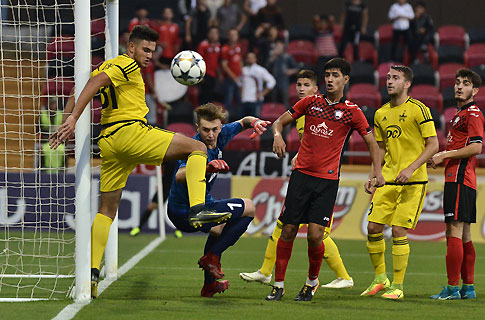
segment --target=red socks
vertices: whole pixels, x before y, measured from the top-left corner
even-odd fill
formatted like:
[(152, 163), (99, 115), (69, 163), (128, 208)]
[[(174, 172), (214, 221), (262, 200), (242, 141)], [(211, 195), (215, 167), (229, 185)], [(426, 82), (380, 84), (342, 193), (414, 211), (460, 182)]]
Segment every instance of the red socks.
[(447, 240), (447, 248), (446, 263), (448, 280), (448, 284), (454, 286), (458, 286), (460, 283), (460, 272), (462, 268), (462, 264), (464, 261), (463, 257), (464, 255), (464, 250), (463, 246), (462, 239), (454, 237), (448, 237)]
[(322, 242), (320, 246), (312, 248), (313, 247), (308, 246), (308, 250), (309, 266), (308, 278), (311, 280), (316, 280), (318, 277), (323, 258), (325, 249), (324, 243)]
[(277, 250), (275, 268), (275, 282), (280, 282), (284, 281), (286, 271), (288, 263), (292, 253), (293, 241), (289, 242), (283, 240), (280, 237), (277, 244)]
[(463, 260), (461, 268), (461, 276), (464, 284), (473, 284), (474, 282), (474, 267), (476, 254), (475, 251), (472, 241), (468, 241), (470, 242), (463, 243)]

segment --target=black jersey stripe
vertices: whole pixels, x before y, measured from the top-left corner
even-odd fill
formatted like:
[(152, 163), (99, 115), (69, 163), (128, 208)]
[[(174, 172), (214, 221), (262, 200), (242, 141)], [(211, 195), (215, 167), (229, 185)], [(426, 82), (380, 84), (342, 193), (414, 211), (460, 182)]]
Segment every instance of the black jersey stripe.
[(418, 217), (420, 213), (424, 199), (425, 199), (426, 191), (426, 185), (423, 185), (421, 191), (420, 199), (418, 205), (415, 215), (415, 216), (412, 229), (414, 229), (415, 228), (418, 221)]
[(129, 80), (127, 74), (119, 65), (114, 65), (119, 68), (123, 74), (123, 75), (128, 82)]
[(469, 140), (470, 140), (469, 143), (482, 143), (482, 139), (483, 140), (481, 136), (472, 136), (474, 137), (470, 137)]
[(432, 119), (431, 115), (430, 115), (428, 110), (426, 110), (425, 106), (421, 103), (416, 103), (419, 101), (412, 99), (411, 99), (408, 101), (416, 105), (420, 108), (424, 118), (426, 120)]
[(123, 68), (125, 71), (129, 71), (128, 70), (136, 65), (136, 61), (133, 61), (133, 62)]
[(136, 64), (135, 66), (128, 68), (130, 69), (126, 69), (124, 70), (128, 73), (130, 73), (135, 70), (139, 68), (140, 67)]
[(425, 120), (421, 122), (420, 121), (420, 125), (421, 125), (427, 122), (433, 121), (433, 119), (428, 119), (426, 120)]
[(139, 67), (137, 67), (127, 72), (127, 74), (129, 74), (137, 70), (139, 70)]

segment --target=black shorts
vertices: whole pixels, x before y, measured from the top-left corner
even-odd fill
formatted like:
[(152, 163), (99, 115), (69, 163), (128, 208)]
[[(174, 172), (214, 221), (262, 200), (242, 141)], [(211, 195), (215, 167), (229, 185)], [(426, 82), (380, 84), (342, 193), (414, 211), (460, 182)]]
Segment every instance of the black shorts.
[(333, 212), (337, 194), (339, 181), (320, 178), (308, 175), (294, 169), (290, 177), (284, 209), (280, 219), (284, 224), (298, 225), (304, 223), (315, 223), (327, 227), (330, 223)]
[(445, 182), (444, 192), (443, 207), (446, 223), (456, 221), (471, 223), (476, 223), (476, 190), (462, 184), (451, 182)]

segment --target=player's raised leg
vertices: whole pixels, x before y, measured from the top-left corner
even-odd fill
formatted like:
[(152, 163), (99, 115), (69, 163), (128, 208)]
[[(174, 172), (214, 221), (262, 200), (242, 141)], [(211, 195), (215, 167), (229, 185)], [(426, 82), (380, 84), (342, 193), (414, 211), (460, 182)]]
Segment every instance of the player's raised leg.
[(204, 205), (205, 204), (206, 182), (205, 178), (207, 161), (207, 148), (202, 142), (186, 137), (181, 134), (175, 134), (166, 152), (165, 159), (170, 160), (182, 159), (187, 158), (186, 173), (186, 180), (188, 191), (190, 206), (189, 222), (196, 227), (205, 223), (222, 221), (230, 216), (230, 212), (216, 212), (212, 210), (207, 210)]

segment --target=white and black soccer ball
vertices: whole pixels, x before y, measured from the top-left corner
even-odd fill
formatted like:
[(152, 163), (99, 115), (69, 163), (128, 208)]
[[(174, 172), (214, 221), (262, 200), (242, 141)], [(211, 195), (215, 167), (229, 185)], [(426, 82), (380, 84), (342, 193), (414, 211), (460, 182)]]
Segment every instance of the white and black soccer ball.
[(178, 53), (173, 59), (171, 63), (171, 73), (175, 80), (181, 84), (189, 86), (197, 84), (202, 81), (206, 71), (206, 65), (204, 60), (202, 56), (198, 53), (194, 51), (189, 50), (185, 50)]

